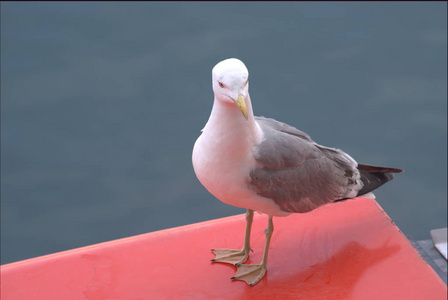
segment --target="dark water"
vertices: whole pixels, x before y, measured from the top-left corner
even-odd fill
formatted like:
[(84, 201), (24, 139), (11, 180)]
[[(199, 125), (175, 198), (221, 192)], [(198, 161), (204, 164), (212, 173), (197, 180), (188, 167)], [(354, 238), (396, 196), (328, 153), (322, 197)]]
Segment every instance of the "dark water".
[(142, 233), (240, 213), (245, 210), (225, 205), (212, 197), (197, 181), (191, 165), (191, 148), (208, 118), (212, 106), (211, 69), (220, 60), (236, 56), (245, 62), (250, 71), (251, 93), (255, 114), (273, 117), (307, 131), (318, 143), (343, 149), (360, 162), (403, 168), (406, 172), (376, 192), (377, 200), (405, 234), (417, 239), (429, 239), (429, 229), (446, 227), (447, 105), (447, 2), (313, 3), (300, 2), (216, 3), (150, 3), (1, 2), (1, 176), (1, 255), (4, 263)]

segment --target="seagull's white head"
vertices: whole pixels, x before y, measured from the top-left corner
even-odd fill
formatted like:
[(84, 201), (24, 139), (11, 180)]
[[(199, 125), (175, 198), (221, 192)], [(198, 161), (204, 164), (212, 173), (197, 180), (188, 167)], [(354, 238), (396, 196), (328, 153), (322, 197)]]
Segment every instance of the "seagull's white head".
[(213, 68), (212, 73), (213, 88), (215, 99), (225, 104), (237, 106), (243, 114), (246, 119), (248, 119), (248, 114), (246, 104), (246, 99), (248, 96), (248, 71), (243, 62), (235, 58), (230, 58), (220, 62)]

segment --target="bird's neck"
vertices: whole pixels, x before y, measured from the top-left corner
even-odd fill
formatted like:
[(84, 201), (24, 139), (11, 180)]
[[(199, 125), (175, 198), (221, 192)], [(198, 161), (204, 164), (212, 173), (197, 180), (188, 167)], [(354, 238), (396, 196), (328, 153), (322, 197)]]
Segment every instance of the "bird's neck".
[(220, 150), (226, 151), (230, 151), (236, 155), (247, 155), (252, 149), (254, 145), (258, 144), (261, 140), (261, 131), (254, 118), (250, 98), (248, 95), (246, 99), (246, 104), (248, 115), (248, 119), (246, 120), (242, 113), (235, 105), (221, 102), (215, 98), (214, 103), (210, 117), (203, 131), (203, 134), (210, 135)]

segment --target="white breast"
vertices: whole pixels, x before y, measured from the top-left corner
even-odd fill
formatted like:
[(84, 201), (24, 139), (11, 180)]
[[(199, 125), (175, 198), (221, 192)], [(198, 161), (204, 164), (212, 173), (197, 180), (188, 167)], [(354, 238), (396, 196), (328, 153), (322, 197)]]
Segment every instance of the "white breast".
[(250, 151), (246, 151), (245, 155), (237, 149), (232, 149), (231, 144), (215, 136), (210, 132), (204, 132), (197, 140), (194, 146), (192, 160), (195, 173), (199, 180), (210, 193), (224, 203), (238, 207), (251, 209), (271, 215), (276, 216), (284, 216), (289, 214), (282, 211), (273, 200), (259, 196), (249, 188), (248, 184), (250, 171), (256, 166), (256, 162)]

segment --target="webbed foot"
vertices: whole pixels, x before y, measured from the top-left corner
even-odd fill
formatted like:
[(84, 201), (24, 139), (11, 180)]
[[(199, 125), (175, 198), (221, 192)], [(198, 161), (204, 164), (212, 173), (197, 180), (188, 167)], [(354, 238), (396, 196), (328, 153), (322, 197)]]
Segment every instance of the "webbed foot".
[(210, 261), (214, 262), (227, 263), (235, 265), (238, 264), (242, 264), (247, 261), (250, 252), (244, 249), (239, 250), (227, 249), (212, 249), (212, 251), (216, 256), (215, 258)]
[(246, 265), (242, 264), (238, 264), (237, 267), (237, 272), (234, 277), (230, 278), (233, 280), (241, 280), (246, 282), (249, 286), (253, 286), (259, 282), (264, 276), (267, 270), (265, 265), (263, 264), (248, 264)]

